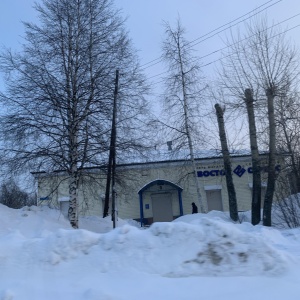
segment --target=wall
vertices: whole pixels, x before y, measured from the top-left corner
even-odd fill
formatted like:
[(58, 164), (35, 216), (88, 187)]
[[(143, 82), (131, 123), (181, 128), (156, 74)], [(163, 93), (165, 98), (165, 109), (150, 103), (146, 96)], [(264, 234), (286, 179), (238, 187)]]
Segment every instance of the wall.
[[(131, 218), (136, 219), (140, 219), (140, 208), (138, 192), (142, 187), (157, 179), (169, 180), (183, 189), (182, 196), (183, 214), (189, 214), (192, 210), (191, 203), (195, 202), (199, 208), (196, 191), (196, 188), (192, 170), (190, 163), (185, 161), (169, 161), (155, 163), (135, 164), (119, 166), (117, 170), (118, 177), (117, 182), (117, 202), (118, 214), (120, 218), (125, 219)], [(197, 160), (198, 179), (201, 184), (201, 193), (204, 205), (207, 209), (207, 200), (206, 189), (217, 189), (221, 188), (222, 205), (224, 211), (229, 211), (226, 183), (226, 179), (222, 171), (224, 168), (222, 158), (212, 158), (210, 159)], [(94, 170), (92, 177), (87, 175), (80, 180), (79, 199), (79, 213), (85, 215), (102, 215), (102, 202), (105, 192), (105, 175), (98, 170)], [(232, 157), (232, 164), (233, 176), (238, 202), (238, 210), (242, 211), (251, 209), (251, 187), (252, 183), (251, 164), (251, 159), (248, 155), (241, 157)], [(68, 199), (68, 181), (66, 176), (62, 174), (56, 174), (56, 176), (42, 175), (37, 176), (39, 185), (38, 194), (39, 199), (49, 196), (49, 200), (39, 201), (40, 205), (50, 204), (59, 208), (59, 200)], [(178, 195), (177, 190), (170, 189), (170, 186), (164, 186), (162, 192), (170, 192), (172, 195), (173, 216), (179, 216)], [(150, 219), (152, 215), (151, 200), (151, 193), (155, 192), (155, 186), (143, 193), (143, 198), (144, 206), (149, 203), (149, 209), (144, 210), (144, 216)], [(267, 172), (263, 171), (262, 174), (263, 181), (266, 181)], [(265, 161), (262, 165), (266, 165)]]

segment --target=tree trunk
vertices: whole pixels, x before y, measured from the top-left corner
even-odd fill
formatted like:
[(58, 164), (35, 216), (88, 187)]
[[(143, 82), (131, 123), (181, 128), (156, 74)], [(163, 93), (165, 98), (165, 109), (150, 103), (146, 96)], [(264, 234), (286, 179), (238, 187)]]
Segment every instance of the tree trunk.
[(107, 217), (108, 216), (109, 206), (110, 187), (111, 185), (111, 171), (112, 165), (111, 160), (112, 162), (111, 155), (111, 150), (110, 152), (108, 162), (107, 170), (106, 187), (105, 197), (104, 201), (103, 218)]
[(218, 123), (220, 140), (222, 149), (222, 152), (224, 163), (225, 172), (227, 189), (228, 193), (229, 203), (230, 218), (234, 221), (238, 221), (238, 211), (236, 195), (235, 189), (232, 176), (232, 171), (229, 151), (228, 148), (227, 139), (226, 135), (223, 115), (223, 111), (219, 104), (216, 104), (215, 106)]
[(77, 201), (78, 201), (77, 197), (78, 185), (78, 174), (74, 167), (74, 170), (70, 176), (69, 193), (69, 199), (70, 197), (69, 203), (68, 216), (71, 226), (76, 229), (78, 228), (78, 206)]
[(193, 172), (195, 183), (197, 194), (198, 202), (200, 206), (200, 210), (203, 214), (204, 213), (206, 212), (206, 208), (204, 207), (201, 194), (200, 185), (197, 175), (197, 171), (194, 154), (194, 150), (192, 140), (189, 124), (188, 107), (188, 97), (186, 91), (186, 87), (185, 76), (182, 59), (181, 54), (181, 49), (179, 44), (177, 44), (179, 55), (179, 60), (181, 75), (181, 81), (183, 97), (184, 120), (185, 126), (185, 132), (188, 140), (188, 144), (189, 148), (191, 164), (192, 164)]
[(77, 137), (75, 132), (77, 131), (71, 129), (70, 134), (70, 145), (71, 143), (70, 152), (70, 158), (71, 162), (70, 169), (70, 173), (69, 194), (69, 203), (68, 216), (71, 226), (76, 229), (78, 228), (78, 169), (77, 162), (78, 158), (77, 149)]
[(274, 100), (275, 96), (272, 88), (268, 88), (266, 92), (268, 105), (269, 132), (269, 152), (268, 175), (268, 179), (267, 188), (264, 201), (263, 220), (263, 226), (271, 226), (271, 219), (272, 205), (275, 188), (276, 174), (275, 170), (276, 150), (276, 130), (275, 123), (274, 104)]
[(261, 178), (260, 161), (258, 148), (257, 141), (257, 135), (255, 118), (254, 109), (254, 101), (252, 91), (249, 89), (245, 89), (245, 101), (247, 109), (249, 129), (250, 141), (251, 152), (252, 160), (252, 176), (253, 180), (252, 195), (252, 207), (251, 214), (252, 224), (255, 225), (259, 224), (261, 217)]

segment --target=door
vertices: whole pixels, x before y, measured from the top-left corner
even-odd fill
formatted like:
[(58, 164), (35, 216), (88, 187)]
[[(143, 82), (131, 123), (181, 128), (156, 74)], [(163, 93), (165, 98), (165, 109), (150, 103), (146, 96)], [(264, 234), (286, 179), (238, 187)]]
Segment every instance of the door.
[(168, 222), (173, 221), (172, 202), (172, 200), (171, 193), (161, 193), (157, 194), (151, 194), (152, 204), (153, 218), (153, 222)]
[(221, 190), (210, 190), (206, 191), (206, 192), (208, 207), (208, 211), (214, 210), (223, 211), (222, 199), (221, 194)]

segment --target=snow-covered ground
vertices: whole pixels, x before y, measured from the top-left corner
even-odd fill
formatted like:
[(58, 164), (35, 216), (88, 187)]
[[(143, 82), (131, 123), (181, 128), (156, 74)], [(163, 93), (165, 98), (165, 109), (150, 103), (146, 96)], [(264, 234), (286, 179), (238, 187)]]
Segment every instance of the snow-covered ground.
[(280, 230), (258, 226), (253, 226), (247, 222), (240, 224), (232, 224), (225, 213), (213, 212), (206, 215), (200, 214), (184, 216), (171, 223), (156, 223), (146, 229), (142, 229), (133, 222), (120, 221), (118, 229), (112, 230), (111, 220), (94, 217), (80, 219), (81, 230), (72, 230), (68, 223), (58, 211), (44, 207), (34, 207), (12, 210), (0, 204), (0, 300), (125, 300), (182, 299), (223, 300), (227, 299), (258, 300), (293, 300), (300, 299), (300, 229)]

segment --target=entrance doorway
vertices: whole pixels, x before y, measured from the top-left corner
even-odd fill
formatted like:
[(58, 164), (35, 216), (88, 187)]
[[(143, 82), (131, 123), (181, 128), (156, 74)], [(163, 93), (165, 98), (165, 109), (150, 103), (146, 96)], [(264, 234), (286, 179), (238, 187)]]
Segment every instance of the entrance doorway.
[(168, 222), (173, 221), (172, 200), (172, 198), (171, 193), (158, 193), (156, 194), (152, 194), (151, 196), (152, 204), (153, 218), (153, 222)]
[(222, 199), (221, 194), (221, 190), (207, 190), (206, 192), (208, 208), (208, 211), (214, 210), (223, 211)]
[[(182, 188), (176, 184), (166, 180), (160, 179), (152, 181), (145, 185), (138, 192), (139, 196), (140, 210), (140, 218), (141, 226), (152, 224), (154, 222), (167, 222), (171, 221), (175, 218), (183, 215), (182, 196)], [(144, 215), (144, 209), (146, 209), (147, 216), (145, 219)], [(143, 192), (148, 192), (146, 197)], [(152, 216), (150, 210), (149, 212), (150, 207), (152, 208)], [(144, 208), (144, 201), (146, 202)], [(144, 199), (144, 195), (146, 199)]]

